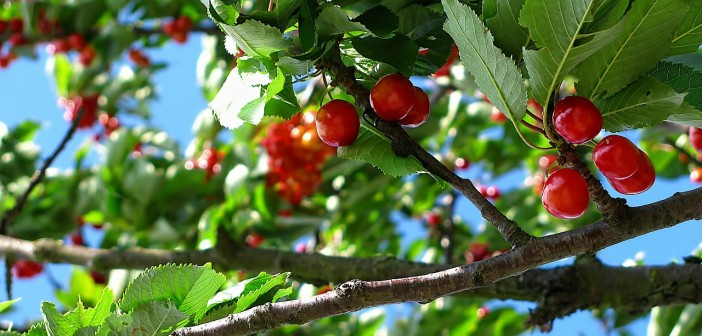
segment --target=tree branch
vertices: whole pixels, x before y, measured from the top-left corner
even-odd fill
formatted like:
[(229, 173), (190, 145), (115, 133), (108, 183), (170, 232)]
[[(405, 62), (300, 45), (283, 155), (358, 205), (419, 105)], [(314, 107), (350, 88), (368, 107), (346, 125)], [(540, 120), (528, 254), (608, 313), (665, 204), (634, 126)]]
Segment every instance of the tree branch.
[(334, 81), (330, 85), (342, 87), (355, 98), (357, 105), (364, 110), (364, 114), (372, 121), (373, 125), (387, 136), (392, 142), (394, 152), (401, 156), (413, 155), (427, 171), (447, 182), (456, 190), (462, 194), (475, 205), (481, 213), (482, 217), (494, 225), (508, 243), (514, 246), (523, 245), (532, 240), (532, 236), (522, 230), (518, 225), (503, 214), (477, 190), (470, 180), (461, 178), (445, 166), (410, 137), (398, 123), (386, 121), (377, 116), (370, 105), (369, 96), (369, 91), (358, 83), (355, 77), (355, 69), (344, 65), (341, 59), (339, 48), (333, 48), (331, 54), (331, 60), (327, 62), (320, 62), (317, 66), (326, 70), (335, 76)]
[(353, 280), (340, 285), (335, 291), (310, 298), (263, 305), (225, 318), (197, 326), (177, 330), (173, 335), (245, 335), (289, 324), (302, 324), (324, 317), (342, 314), (384, 304), (413, 301), (420, 302), (429, 302), (439, 297), (466, 290), (482, 287), (513, 275), (519, 274), (544, 264), (574, 255), (591, 254), (601, 249), (652, 231), (673, 226), (684, 221), (702, 218), (702, 207), (696, 206), (702, 202), (702, 187), (688, 192), (678, 193), (667, 199), (651, 204), (631, 209), (630, 217), (626, 222), (615, 225), (601, 221), (570, 231), (534, 239), (505, 253), (486, 260), (425, 275), (388, 280), (372, 281)]

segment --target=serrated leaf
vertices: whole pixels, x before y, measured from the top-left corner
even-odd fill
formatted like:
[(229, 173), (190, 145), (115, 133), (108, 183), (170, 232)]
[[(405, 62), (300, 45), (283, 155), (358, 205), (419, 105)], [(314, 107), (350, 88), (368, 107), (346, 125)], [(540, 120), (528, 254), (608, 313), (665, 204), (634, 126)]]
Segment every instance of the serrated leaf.
[(702, 71), (683, 64), (664, 61), (657, 63), (654, 68), (647, 73), (647, 75), (653, 77), (670, 86), (680, 93), (687, 93), (684, 101), (696, 108), (702, 110)]
[(299, 8), (304, 0), (276, 0), (275, 13), (277, 17), (278, 27), (279, 29), (284, 30), (286, 29), (290, 20), (290, 16)]
[(579, 95), (592, 98), (599, 94), (604, 99), (614, 94), (631, 83), (656, 64), (667, 52), (672, 41), (674, 31), (687, 11), (687, 4), (685, 0), (636, 0), (621, 22), (623, 26), (621, 31), (613, 41), (576, 67), (575, 72), (580, 81), (575, 86)]
[(95, 336), (131, 336), (134, 331), (133, 329), (128, 327), (133, 321), (132, 317), (128, 314), (114, 313), (106, 318), (103, 324), (98, 329)]
[(285, 119), (289, 119), (294, 115), (298, 113), (301, 109), (298, 102), (290, 80), (286, 79), (286, 84), (279, 93), (265, 104), (265, 115), (270, 116), (277, 116)]
[(239, 1), (227, 0), (209, 0), (208, 13), (212, 19), (218, 22), (231, 25), (234, 25), (239, 15), (239, 11), (236, 5), (240, 2)]
[(29, 336), (47, 336), (48, 334), (45, 325), (45, 321), (44, 323), (43, 321), (36, 324), (32, 325), (28, 332), (24, 335)]
[(689, 126), (702, 128), (702, 111), (696, 109), (684, 101), (679, 108), (674, 111), (675, 113), (669, 116), (667, 120), (673, 122), (680, 124)]
[(220, 90), (212, 101), (209, 106), (215, 114), (221, 125), (228, 128), (236, 128), (240, 126), (245, 122), (256, 124), (261, 120), (264, 114), (262, 109), (265, 105), (265, 97), (261, 97), (261, 85), (269, 84), (270, 80), (267, 74), (259, 73), (246, 74), (245, 78), (236, 71), (231, 71)]
[(383, 135), (377, 131), (362, 123), (358, 137), (354, 143), (350, 146), (344, 147), (338, 147), (337, 152), (338, 156), (344, 158), (365, 161), (378, 168), (388, 175), (397, 176), (409, 175), (417, 173), (426, 172), (420, 163), (412, 156), (405, 158), (397, 156), (392, 150), (390, 141)]
[(354, 22), (360, 23), (375, 35), (378, 36), (389, 36), (398, 28), (399, 22), (399, 17), (388, 8), (382, 5), (379, 5), (367, 10), (352, 20)]
[(498, 109), (504, 113), (515, 123), (524, 118), (527, 98), (526, 90), (522, 76), (514, 61), (506, 57), (493, 43), (493, 36), (483, 24), (474, 11), (467, 6), (462, 4), (457, 0), (442, 0), (442, 4), (448, 18), (443, 28), (450, 34), (458, 46), (462, 63), (474, 77), (478, 86)]
[(291, 41), (285, 39), (280, 31), (274, 27), (269, 26), (259, 21), (249, 19), (242, 24), (236, 25), (220, 24), (221, 29), (235, 40), (237, 46), (243, 50), (246, 55), (257, 58), (269, 58), (272, 53), (292, 47)]
[(652, 77), (643, 77), (607, 99), (596, 104), (602, 113), (604, 120), (604, 128), (611, 132), (618, 132), (626, 130), (652, 126), (658, 124), (670, 116), (682, 103), (685, 95), (677, 92), (667, 85)]
[(59, 313), (54, 304), (46, 301), (42, 302), (41, 309), (45, 323), (47, 332), (50, 336), (59, 335), (73, 335), (81, 329), (88, 327), (96, 327), (100, 326), (113, 310), (114, 304), (114, 298), (110, 288), (105, 288), (101, 297), (96, 307), (85, 309), (80, 301), (76, 308), (64, 314)]
[(529, 28), (531, 35), (535, 41), (542, 49), (536, 51), (530, 50), (524, 52), (524, 59), (530, 78), (530, 87), (531, 93), (536, 100), (544, 106), (548, 105), (553, 92), (558, 89), (563, 78), (568, 74), (580, 63), (613, 40), (616, 36), (621, 27), (617, 27), (598, 33), (587, 43), (579, 45), (584, 25), (592, 18), (594, 0), (559, 0), (555, 3), (551, 0), (533, 0), (527, 2), (522, 11), (520, 20), (523, 25)]
[(151, 301), (138, 305), (130, 314), (114, 314), (107, 318), (105, 322), (97, 331), (96, 336), (132, 336), (136, 331), (140, 335), (148, 335), (152, 336), (161, 335), (168, 335), (185, 321), (188, 321), (188, 316), (179, 311), (175, 306), (171, 300), (165, 302)]
[[(494, 35), (495, 43), (506, 55), (517, 59), (521, 59), (522, 49), (530, 40), (529, 32), (518, 23), (520, 12), (526, 0), (487, 0), (483, 2), (483, 15), (486, 25)], [(485, 11), (486, 6), (490, 9), (489, 13)]]
[(337, 6), (328, 6), (321, 11), (315, 22), (316, 31), (321, 36), (329, 36), (348, 33), (356, 31), (367, 32), (369, 31), (366, 27), (359, 23), (351, 21), (344, 10)]
[(669, 56), (693, 52), (697, 51), (702, 43), (702, 1), (695, 0), (690, 2), (689, 10), (676, 30), (671, 47), (667, 54)]
[(270, 275), (262, 271), (257, 277), (246, 283), (243, 291), (237, 300), (236, 308), (234, 314), (243, 311), (252, 307), (259, 298), (267, 294), (273, 290), (276, 290), (285, 285), (290, 274), (291, 273), (283, 273), (276, 275)]
[(140, 304), (150, 301), (172, 300), (178, 309), (182, 312), (197, 319), (205, 313), (207, 302), (226, 280), (223, 275), (213, 270), (209, 263), (203, 266), (169, 264), (147, 269), (129, 284), (119, 305), (122, 311), (131, 312)]
[(587, 24), (585, 30), (587, 32), (594, 32), (610, 28), (616, 24), (623, 16), (628, 8), (629, 2), (628, 0), (593, 0), (593, 8), (592, 13), (594, 13), (592, 21)]
[(395, 68), (406, 76), (411, 76), (413, 66), (417, 58), (418, 47), (412, 40), (405, 36), (400, 34), (396, 34), (392, 38), (386, 39), (382, 39), (377, 37), (371, 36), (353, 39), (352, 42), (353, 47), (364, 57), (377, 61), (389, 64)]

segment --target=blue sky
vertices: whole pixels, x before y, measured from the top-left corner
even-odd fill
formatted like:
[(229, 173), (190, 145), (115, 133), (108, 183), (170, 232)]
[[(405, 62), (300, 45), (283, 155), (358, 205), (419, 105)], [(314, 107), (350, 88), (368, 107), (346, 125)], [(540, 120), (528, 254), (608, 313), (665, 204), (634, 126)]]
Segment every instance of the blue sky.
[[(42, 128), (36, 140), (42, 148), (42, 157), (46, 157), (64, 134), (68, 124), (62, 118), (63, 110), (56, 105), (57, 98), (49, 78), (44, 72), (44, 54), (42, 50), (40, 59), (36, 61), (22, 60), (12, 64), (9, 69), (0, 70), (0, 121), (11, 127), (28, 118), (41, 121)], [(183, 149), (191, 136), (191, 123), (195, 117), (207, 104), (201, 94), (195, 78), (195, 64), (200, 51), (199, 38), (192, 36), (186, 45), (169, 44), (160, 50), (148, 51), (152, 60), (169, 62), (169, 68), (156, 75), (156, 81), (160, 99), (152, 105), (153, 117), (149, 124), (164, 130), (178, 139)], [(610, 247), (598, 253), (598, 257), (607, 264), (620, 265), (627, 259), (633, 258), (637, 252), (644, 251), (646, 264), (665, 264), (687, 255), (701, 243), (702, 227), (698, 221), (685, 223), (672, 228), (656, 232)], [(17, 310), (1, 317), (18, 322), (40, 317), (39, 307), (41, 300), (55, 301), (45, 274), (35, 279), (14, 281), (15, 295), (22, 297)], [(554, 331), (549, 335), (603, 335), (598, 322), (591, 318), (589, 312), (579, 312), (566, 319), (556, 321)], [(641, 205), (671, 196), (675, 192), (695, 188), (686, 177), (673, 181), (658, 179), (651, 190), (643, 194), (627, 197), (629, 205)], [(72, 152), (84, 141), (89, 141), (92, 132), (79, 132), (55, 163), (56, 167), (70, 167), (72, 163)], [(522, 184), (524, 173), (514, 172), (501, 177), (493, 182), (504, 191)], [(478, 211), (464, 199), (460, 199), (458, 213), (470, 222), (476, 222), (480, 215)], [(51, 265), (48, 269), (60, 282), (66, 283), (71, 266)], [(644, 335), (647, 321), (642, 319), (634, 323), (630, 329), (636, 335)], [(417, 229), (406, 233), (409, 240), (426, 235), (418, 224)], [(534, 305), (530, 303), (516, 303), (523, 312)], [(96, 244), (97, 234), (91, 232), (88, 236), (88, 243)], [(475, 167), (465, 173), (469, 178), (476, 174)], [(402, 312), (401, 306), (393, 306), (391, 312)], [(554, 263), (554, 265), (566, 265), (569, 261)]]

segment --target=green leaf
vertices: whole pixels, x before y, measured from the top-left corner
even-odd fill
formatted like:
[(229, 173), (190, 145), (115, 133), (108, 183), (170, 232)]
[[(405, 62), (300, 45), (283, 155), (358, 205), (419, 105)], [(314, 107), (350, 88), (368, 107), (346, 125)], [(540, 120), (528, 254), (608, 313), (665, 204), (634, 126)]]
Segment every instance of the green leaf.
[(629, 2), (628, 0), (593, 0), (593, 20), (587, 24), (585, 30), (587, 32), (595, 32), (601, 30), (607, 29), (615, 25), (623, 16), (628, 8)]
[(239, 15), (238, 5), (239, 1), (231, 0), (209, 0), (208, 13), (212, 19), (218, 22), (231, 25), (234, 25)]
[(506, 57), (498, 48), (493, 45), (493, 37), (472, 9), (456, 0), (441, 0), (448, 19), (443, 28), (450, 34), (458, 46), (462, 63), (474, 77), (478, 86), (498, 109), (504, 113), (515, 123), (524, 118), (527, 98), (526, 90), (522, 76), (514, 61)]
[(667, 119), (670, 121), (690, 126), (698, 127), (702, 127), (702, 71), (696, 69), (683, 64), (664, 61), (657, 64), (647, 75), (655, 78), (675, 89), (679, 93), (687, 93), (684, 99), (684, 103)]
[(286, 283), (290, 273), (283, 273), (276, 275), (270, 275), (262, 271), (257, 277), (246, 283), (242, 293), (238, 298), (234, 314), (245, 310), (253, 306), (259, 298), (272, 291), (275, 293), (282, 287), (288, 288), (291, 286), (284, 286)]
[[(81, 268), (73, 268), (69, 281), (68, 288), (56, 291), (56, 299), (62, 304), (67, 307), (72, 307), (76, 306), (78, 302), (92, 306), (97, 305), (104, 294), (105, 285), (96, 284), (95, 282), (88, 272)], [(88, 223), (103, 223), (104, 221), (97, 221), (87, 220), (84, 215), (84, 219)]]
[(25, 335), (28, 336), (47, 336), (48, 334), (47, 329), (45, 326), (45, 321), (44, 323), (43, 321), (33, 325)]
[(395, 34), (392, 38), (386, 39), (382, 39), (377, 37), (371, 36), (353, 39), (352, 42), (353, 47), (363, 56), (370, 59), (386, 63), (391, 65), (406, 76), (411, 76), (412, 72), (412, 68), (417, 58), (418, 47), (412, 40), (405, 36), (400, 34)]
[(670, 306), (662, 307), (664, 306), (654, 307), (651, 311), (651, 315), (647, 329), (648, 335), (651, 336), (667, 336), (671, 335), (672, 331), (682, 311), (686, 306), (681, 305), (679, 306)]
[(688, 53), (697, 51), (702, 43), (702, 1), (695, 0), (690, 2), (690, 6), (688, 11), (675, 32), (671, 47), (667, 54), (668, 56)]
[(236, 71), (231, 71), (220, 90), (212, 101), (209, 106), (215, 114), (221, 125), (228, 128), (236, 128), (242, 125), (246, 121), (254, 124), (258, 124), (264, 115), (265, 97), (261, 97), (261, 86), (269, 84), (270, 80), (267, 74), (259, 73), (246, 73), (242, 76)]
[(283, 73), (293, 75), (307, 75), (314, 66), (314, 62), (307, 60), (298, 60), (294, 58), (287, 56), (282, 56), (276, 65)]
[(225, 281), (224, 275), (214, 271), (209, 263), (203, 266), (169, 264), (147, 269), (129, 284), (120, 303), (120, 310), (130, 312), (143, 302), (154, 301), (172, 300), (179, 310), (189, 316), (193, 316), (197, 319), (205, 313), (207, 302)]
[(319, 5), (316, 0), (304, 0), (300, 9), (298, 23), (299, 33), (299, 37), (302, 49), (306, 52), (313, 48), (317, 43), (317, 34), (315, 24), (315, 20), (317, 16), (317, 9)]
[(242, 24), (236, 25), (220, 24), (221, 29), (229, 36), (235, 40), (237, 46), (240, 48), (249, 56), (257, 58), (269, 58), (272, 53), (292, 47), (292, 42), (284, 38), (281, 32), (274, 27), (269, 26), (259, 21), (249, 19)]
[(558, 0), (555, 4), (550, 0), (533, 0), (527, 2), (522, 11), (521, 23), (528, 28), (537, 45), (543, 49), (537, 51), (529, 50), (524, 52), (524, 59), (530, 78), (530, 88), (532, 96), (543, 106), (547, 106), (553, 92), (559, 88), (562, 80), (576, 66), (615, 38), (620, 27), (616, 27), (597, 34), (587, 43), (579, 45), (584, 25), (591, 19), (594, 1), (590, 0)]
[(696, 109), (684, 101), (683, 103), (673, 114), (669, 116), (667, 120), (673, 122), (689, 126), (702, 128), (702, 111)]
[(329, 36), (359, 31), (362, 32), (368, 32), (368, 29), (363, 25), (359, 23), (351, 21), (345, 11), (343, 11), (339, 6), (328, 6), (321, 11), (315, 22), (316, 31), (321, 36), (329, 37)]
[(133, 311), (128, 314), (114, 314), (108, 317), (105, 322), (97, 331), (96, 336), (130, 336), (137, 332), (141, 335), (168, 335), (178, 327), (182, 326), (182, 322), (187, 322), (189, 316), (184, 314), (177, 309), (172, 301), (169, 300), (165, 301), (148, 301), (137, 306)]
[(612, 96), (601, 102), (597, 102), (604, 119), (604, 127), (607, 131), (615, 132), (656, 125), (664, 120), (682, 104), (685, 94), (681, 94), (654, 78), (648, 77), (643, 77)]
[[(526, 0), (487, 0), (483, 2), (483, 14), (486, 25), (494, 35), (495, 43), (506, 55), (517, 59), (521, 59), (522, 49), (530, 40), (529, 32), (518, 23), (520, 12)], [(489, 16), (485, 9), (487, 6), (490, 10)]]
[(351, 21), (360, 23), (375, 35), (384, 37), (389, 36), (398, 28), (399, 22), (398, 16), (385, 6), (380, 5), (367, 10)]
[(5, 311), (9, 309), (17, 302), (21, 300), (21, 298), (16, 298), (16, 299), (5, 301), (0, 302), (0, 313), (4, 313)]
[(71, 80), (73, 73), (73, 65), (66, 55), (57, 53), (53, 57), (49, 58), (48, 67), (53, 74), (58, 95), (62, 97), (67, 97), (71, 89)]
[(110, 288), (105, 288), (97, 306), (93, 308), (84, 308), (83, 304), (79, 302), (76, 308), (62, 315), (57, 310), (54, 304), (46, 301), (42, 302), (41, 309), (49, 336), (59, 335), (73, 335), (81, 329), (88, 327), (99, 327), (114, 309), (114, 298)]
[(580, 81), (575, 86), (579, 95), (592, 98), (600, 94), (603, 99), (614, 94), (635, 80), (652, 67), (665, 55), (669, 48), (673, 37), (673, 32), (687, 11), (687, 0), (638, 0), (633, 2), (632, 6), (621, 22), (623, 26), (621, 31), (615, 39), (576, 67), (575, 72)]
[(286, 29), (290, 20), (290, 16), (302, 5), (303, 0), (276, 0), (275, 13), (277, 17), (278, 27), (279, 29), (284, 30)]
[(264, 111), (266, 116), (277, 116), (285, 119), (289, 119), (294, 115), (298, 113), (301, 109), (298, 103), (297, 98), (293, 89), (291, 80), (287, 77), (286, 83), (282, 90), (266, 103)]
[(391, 142), (383, 135), (376, 130), (362, 123), (358, 138), (351, 146), (345, 147), (339, 147), (337, 150), (337, 155), (343, 158), (365, 161), (380, 169), (386, 174), (394, 176), (400, 176), (423, 172), (426, 172), (419, 162), (412, 156), (405, 158), (400, 157), (395, 154), (391, 148)]

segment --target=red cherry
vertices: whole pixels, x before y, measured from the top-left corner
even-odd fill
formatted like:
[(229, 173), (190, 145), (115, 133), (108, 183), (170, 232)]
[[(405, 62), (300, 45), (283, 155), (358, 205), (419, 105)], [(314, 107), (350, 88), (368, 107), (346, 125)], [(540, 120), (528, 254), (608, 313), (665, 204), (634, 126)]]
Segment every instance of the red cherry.
[(47, 46), (47, 51), (49, 54), (64, 53), (68, 52), (70, 50), (70, 46), (68, 41), (63, 39), (58, 39), (52, 43)]
[(9, 31), (13, 33), (18, 33), (22, 32), (23, 28), (23, 20), (20, 18), (12, 18), (14, 19), (10, 19), (9, 24), (8, 22)]
[(81, 233), (79, 232), (75, 232), (70, 235), (70, 240), (73, 245), (81, 246), (85, 246), (85, 242)]
[(433, 75), (435, 77), (449, 76), (450, 74), (450, 69), (453, 64), (460, 54), (456, 45), (455, 44), (452, 48), (451, 52), (447, 58), (446, 62), (440, 69), (436, 71)]
[(91, 278), (93, 279), (94, 283), (103, 285), (107, 284), (107, 276), (103, 273), (92, 270), (91, 269), (90, 274)]
[(407, 115), (399, 121), (402, 126), (413, 128), (417, 127), (421, 125), (427, 120), (429, 116), (430, 104), (429, 99), (426, 93), (420, 88), (415, 86), (415, 100), (414, 105), (409, 111)]
[(370, 98), (371, 106), (382, 119), (389, 121), (398, 121), (406, 116), (415, 103), (415, 99), (416, 93), (413, 85), (408, 78), (400, 74), (390, 74), (381, 78), (372, 89), (370, 93)]
[(639, 168), (633, 175), (627, 178), (618, 180), (614, 179), (608, 179), (613, 188), (620, 193), (627, 195), (639, 194), (649, 189), (655, 181), (655, 171), (651, 161), (647, 154), (639, 150)]
[(491, 186), (486, 189), (486, 192), (487, 198), (494, 200), (498, 200), (501, 196), (500, 190), (495, 186)]
[(539, 166), (541, 170), (546, 170), (556, 161), (557, 157), (557, 155), (553, 154), (547, 154), (539, 158), (538, 163)]
[(543, 191), (545, 184), (545, 178), (543, 174), (540, 173), (532, 177), (533, 189), (534, 193), (538, 195), (541, 195)]
[(569, 219), (580, 217), (586, 210), (589, 202), (589, 193), (587, 184), (584, 178), (576, 170), (569, 168), (562, 168), (549, 176), (546, 181), (542, 195), (542, 203), (548, 212), (557, 218)]
[(487, 190), (488, 188), (485, 186), (483, 185), (479, 185), (475, 187), (480, 193), (483, 197), (487, 198), (488, 197)]
[(180, 44), (183, 44), (187, 42), (188, 36), (188, 32), (179, 31), (175, 31), (171, 36), (174, 41)]
[(88, 45), (80, 51), (79, 58), (80, 63), (84, 66), (87, 67), (91, 65), (96, 56), (96, 53), (92, 46)]
[(465, 170), (469, 168), (470, 166), (470, 161), (464, 158), (457, 158), (454, 163), (457, 170)]
[(316, 128), (320, 139), (329, 146), (337, 147), (342, 146), (348, 146), (352, 144), (358, 136), (360, 125), (360, 121), (354, 105), (347, 101), (335, 99), (323, 105), (319, 110), (316, 116)]
[(42, 273), (44, 268), (43, 264), (34, 261), (28, 260), (19, 260), (13, 263), (12, 268), (15, 277), (22, 279), (27, 279), (32, 278)]
[(17, 46), (25, 44), (27, 41), (24, 35), (20, 32), (11, 34), (7, 41), (12, 45)]
[(192, 26), (192, 21), (189, 17), (183, 16), (177, 18), (174, 22), (174, 28), (178, 31), (182, 32), (186, 32), (190, 30)]
[(3, 69), (8, 67), (11, 61), (11, 59), (10, 58), (6, 56), (1, 56), (0, 54), (0, 69)]
[(689, 130), (689, 140), (693, 148), (699, 152), (702, 152), (702, 129), (700, 128), (694, 127), (690, 127)]
[(502, 123), (506, 121), (507, 120), (507, 116), (494, 106), (493, 106), (491, 111), (490, 118), (493, 121), (498, 123)]
[(601, 131), (603, 124), (603, 119), (601, 114), (595, 105), (586, 98), (577, 96), (569, 96), (558, 102), (554, 110), (553, 123), (556, 130), (564, 139), (573, 144), (580, 144), (591, 140)]
[(543, 107), (537, 102), (532, 98), (529, 98), (527, 102), (527, 109), (533, 113), (541, 120), (542, 115), (543, 111)]
[(329, 285), (324, 285), (317, 290), (316, 295), (321, 295), (331, 291), (333, 288)]
[(3, 20), (0, 19), (0, 34), (4, 33), (7, 29), (9, 25), (9, 23), (7, 21)]
[(700, 167), (696, 168), (691, 172), (690, 177), (691, 182), (696, 183), (702, 183), (702, 168), (698, 168)]
[(87, 43), (85, 39), (81, 34), (75, 33), (70, 35), (67, 39), (68, 42), (71, 48), (75, 50), (80, 51), (84, 48), (86, 47)]
[(251, 233), (253, 234), (249, 234), (246, 238), (246, 242), (249, 247), (254, 248), (258, 247), (261, 244), (265, 241), (265, 238), (261, 235), (257, 233)]
[(473, 242), (465, 253), (464, 255), (467, 263), (477, 262), (482, 260), (487, 259), (491, 256), (491, 252), (489, 250), (489, 245), (486, 243), (477, 242)]
[(483, 306), (477, 310), (477, 314), (478, 318), (482, 319), (488, 315), (490, 311), (488, 307)]
[(593, 160), (595, 164), (605, 177), (609, 179), (623, 179), (632, 176), (639, 168), (639, 148), (626, 138), (618, 135), (608, 135), (597, 144), (593, 151)]
[(433, 211), (431, 211), (425, 215), (425, 217), (427, 224), (431, 227), (438, 227), (441, 223), (442, 219), (441, 215)]

